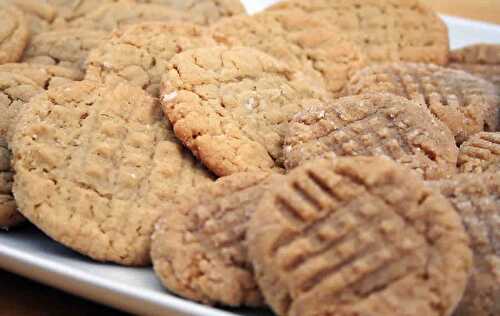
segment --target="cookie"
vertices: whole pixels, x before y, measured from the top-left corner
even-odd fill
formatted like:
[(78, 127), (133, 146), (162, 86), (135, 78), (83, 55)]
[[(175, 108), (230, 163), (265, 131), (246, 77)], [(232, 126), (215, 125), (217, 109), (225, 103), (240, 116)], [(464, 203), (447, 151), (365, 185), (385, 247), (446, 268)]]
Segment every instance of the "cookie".
[(173, 21), (169, 22), (149, 22), (137, 24), (120, 31), (115, 31), (109, 40), (103, 42), (99, 47), (92, 51), (88, 58), (86, 79), (115, 84), (124, 81), (147, 90), (152, 96), (158, 97), (161, 77), (167, 72), (170, 59), (175, 55), (183, 51), (195, 48), (215, 46), (215, 42), (206, 34), (204, 29), (188, 22)]
[(446, 69), (435, 65), (427, 64), (395, 63), (395, 64), (379, 65), (368, 67), (358, 72), (352, 79), (347, 87), (347, 93), (353, 95), (358, 94), (379, 92), (396, 94), (416, 101), (425, 106), (453, 132), (457, 143), (461, 143), (477, 132), (485, 131), (495, 131), (499, 126), (499, 106), (500, 100), (496, 93), (495, 87), (491, 83), (461, 71)]
[(464, 291), (472, 264), (472, 258), (467, 237), (459, 217), (447, 200), (436, 192), (425, 187), (424, 183), (401, 166), (388, 159), (380, 157), (346, 157), (330, 160), (316, 160), (290, 172), (281, 184), (270, 189), (262, 198), (249, 224), (247, 236), (250, 256), (254, 266), (256, 278), (266, 300), (278, 315), (300, 316), (349, 316), (353, 315), (420, 316), (450, 315)]
[(183, 194), (212, 181), (211, 177), (176, 140), (168, 125), (162, 118), (161, 110), (156, 101), (139, 88), (123, 84), (111, 87), (88, 81), (82, 81), (51, 89), (33, 99), (22, 111), (11, 142), (15, 174), (13, 190), (21, 213), (54, 240), (98, 261), (108, 261), (126, 265), (146, 265), (150, 263), (150, 238), (155, 223), (167, 205), (175, 205)]
[(500, 173), (485, 173), (483, 174), (469, 174), (459, 175), (450, 180), (431, 183), (432, 187), (440, 189), (443, 195), (448, 197), (459, 213), (470, 237), (474, 254), (474, 268), (462, 301), (454, 315), (459, 316), (487, 316), (500, 315), (500, 307), (499, 303), (500, 293), (500, 192)]
[(146, 4), (142, 3), (138, 4), (133, 1), (119, 1), (117, 2), (104, 3), (94, 10), (93, 10), (82, 16), (66, 22), (60, 26), (56, 25), (55, 27), (59, 27), (66, 28), (66, 27), (90, 29), (110, 32), (118, 28), (121, 28), (134, 23), (160, 21), (164, 22), (176, 20), (185, 21), (191, 21), (189, 14), (169, 8), (165, 6), (153, 4)]
[(279, 10), (295, 8), (325, 19), (340, 29), (344, 35), (348, 36), (359, 46), (370, 62), (374, 63), (403, 61), (412, 62), (422, 62), (440, 64), (446, 64), (448, 59), (449, 47), (447, 27), (441, 19), (431, 10), (423, 5), (417, 0), (400, 1), (396, 0), (383, 1), (371, 0), (344, 0), (340, 1), (320, 0), (289, 0), (278, 3), (268, 10)]
[(15, 5), (19, 10), (23, 12), (29, 28), (32, 35), (51, 30), (50, 29), (51, 25), (58, 13), (55, 7), (52, 6), (44, 1), (36, 0), (0, 0), (0, 6), (5, 5)]
[(220, 44), (228, 46), (246, 46), (255, 48), (267, 53), (282, 61), (289, 63), (292, 68), (301, 70), (316, 80), (325, 82), (327, 89), (337, 96), (341, 93), (350, 76), (364, 66), (364, 58), (359, 48), (344, 36), (340, 30), (334, 27), (330, 23), (315, 16), (304, 13), (300, 10), (282, 10), (284, 11), (265, 12), (250, 16), (239, 16), (222, 20), (211, 28), (214, 39)]
[(220, 176), (251, 170), (268, 170), (283, 167), (282, 143), (288, 122), (294, 114), (311, 104), (328, 97), (326, 91), (319, 85), (270, 56), (254, 49), (243, 47), (228, 48), (216, 47), (191, 50), (177, 55), (172, 59), (167, 76), (162, 80), (161, 100), (164, 111), (172, 123), (176, 135), (211, 171)]
[(500, 172), (500, 133), (491, 133), (483, 132), (475, 135), (461, 145), (458, 158), (458, 165), (461, 172), (466, 173)]
[(0, 21), (2, 21), (0, 25), (0, 64), (19, 61), (28, 42), (30, 33), (23, 13), (12, 6), (0, 6)]
[(443, 178), (455, 173), (458, 151), (451, 134), (442, 123), (437, 120), (425, 109), (415, 102), (390, 94), (367, 94), (367, 95), (344, 97), (323, 106), (309, 109), (296, 115), (290, 124), (284, 144), (285, 165), (288, 170), (292, 169), (302, 164), (306, 161), (321, 157), (350, 156), (387, 156), (402, 164), (428, 179)]
[(68, 82), (82, 80), (83, 78), (83, 72), (77, 69), (52, 65), (35, 64), (25, 63), (9, 63), (7, 64), (0, 65), (0, 72), (8, 72), (21, 75), (30, 79), (36, 83), (37, 85), (46, 89), (55, 86), (64, 84)]
[(189, 14), (193, 22), (204, 25), (208, 25), (213, 23), (224, 17), (230, 17), (232, 16), (246, 14), (245, 8), (244, 7), (240, 0), (137, 0), (141, 3), (152, 3), (166, 6)]
[(157, 224), (152, 243), (152, 257), (156, 273), (168, 289), (186, 298), (208, 304), (221, 304), (233, 306), (247, 305), (252, 306), (263, 306), (263, 299), (253, 276), (253, 270), (247, 254), (246, 236), (246, 227), (259, 199), (281, 176), (255, 172), (234, 174), (220, 179), (215, 183), (202, 188), (181, 207), (168, 211)]
[(65, 22), (70, 22), (73, 20), (83, 16), (95, 10), (103, 4), (119, 2), (124, 0), (46, 0), (48, 4), (49, 4), (57, 8), (57, 18), (54, 23), (59, 26), (64, 26)]
[(103, 31), (98, 31), (82, 29), (67, 29), (42, 33), (33, 37), (23, 57), (23, 61), (30, 63), (34, 63), (52, 65), (57, 65), (70, 68), (74, 68), (83, 70), (86, 59), (90, 51), (95, 48), (108, 37), (108, 33)]
[(7, 144), (4, 139), (0, 136), (0, 229), (8, 229), (21, 223), (25, 220), (23, 217), (17, 210), (16, 204), (12, 192), (12, 171), (10, 165), (10, 152), (7, 147)]

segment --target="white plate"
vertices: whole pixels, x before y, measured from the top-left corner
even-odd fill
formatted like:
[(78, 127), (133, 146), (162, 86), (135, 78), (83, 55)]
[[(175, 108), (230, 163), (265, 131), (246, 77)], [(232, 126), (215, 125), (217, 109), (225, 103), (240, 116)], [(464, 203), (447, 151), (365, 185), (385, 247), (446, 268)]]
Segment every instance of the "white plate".
[[(128, 268), (107, 264), (98, 264), (63, 247), (52, 241), (34, 228), (26, 228), (8, 232), (0, 232), (0, 267), (24, 276), (83, 297), (133, 313), (152, 315), (182, 315), (205, 316), (256, 315), (263, 316), (272, 314), (268, 311), (258, 310), (224, 310), (203, 306), (177, 297), (169, 294), (163, 289), (151, 270), (147, 268)], [(491, 24), (470, 21), (458, 18), (448, 17), (443, 17), (450, 28), (451, 46), (455, 48), (470, 44), (481, 42), (500, 43), (500, 26)], [(277, 1), (273, 0), (244, 0), (249, 11), (253, 13)]]

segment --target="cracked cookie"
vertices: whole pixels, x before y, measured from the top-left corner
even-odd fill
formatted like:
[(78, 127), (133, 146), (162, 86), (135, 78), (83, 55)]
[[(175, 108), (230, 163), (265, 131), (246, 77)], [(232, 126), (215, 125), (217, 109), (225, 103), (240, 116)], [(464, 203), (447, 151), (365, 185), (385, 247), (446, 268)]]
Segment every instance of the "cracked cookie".
[(172, 123), (176, 136), (212, 171), (220, 177), (243, 171), (258, 170), (269, 170), (283, 167), (282, 143), (288, 123), (294, 114), (315, 103), (327, 98), (327, 92), (318, 84), (299, 72), (294, 72), (286, 65), (266, 54), (252, 48), (240, 47), (232, 48), (217, 47), (191, 50), (177, 55), (171, 60), (168, 73), (162, 80), (161, 97), (164, 112)]
[(216, 46), (215, 42), (206, 34), (203, 28), (187, 22), (171, 21), (173, 22), (150, 22), (137, 24), (129, 27), (124, 30), (115, 31), (109, 40), (103, 42), (99, 47), (92, 51), (88, 57), (86, 79), (99, 81), (114, 84), (125, 81), (144, 89), (154, 96), (158, 97), (161, 77), (167, 72), (170, 59), (177, 54), (190, 49), (204, 47)]
[(289, 170), (301, 165), (306, 161), (321, 157), (350, 156), (387, 156), (404, 165), (427, 179), (443, 178), (455, 173), (458, 151), (452, 135), (446, 127), (432, 116), (428, 111), (417, 103), (391, 94), (369, 94), (365, 95), (345, 97), (319, 107), (312, 107), (303, 112), (296, 115), (290, 124), (284, 143), (285, 167)]
[(24, 222), (24, 218), (17, 210), (16, 203), (12, 193), (12, 172), (10, 164), (10, 159), (11, 157), (10, 152), (4, 139), (0, 135), (0, 229), (8, 229), (21, 223)]
[(179, 204), (182, 195), (212, 181), (212, 177), (176, 140), (168, 124), (164, 120), (158, 103), (139, 88), (123, 84), (111, 87), (88, 81), (82, 81), (49, 90), (30, 100), (29, 107), (23, 107), (11, 143), (15, 173), (13, 189), (19, 209), (24, 216), (54, 240), (98, 261), (108, 261), (126, 265), (146, 265), (150, 263), (150, 238), (156, 221), (169, 205)]
[(469, 174), (459, 175), (449, 180), (429, 183), (431, 187), (439, 189), (452, 203), (461, 216), (462, 220), (469, 235), (474, 253), (474, 267), (466, 291), (460, 304), (453, 315), (458, 316), (489, 316), (500, 315), (500, 194), (500, 173)]
[(499, 117), (500, 113), (499, 109), (500, 99), (497, 95), (494, 85), (480, 78), (461, 71), (448, 69), (430, 64), (397, 63), (391, 64), (370, 66), (358, 72), (351, 80), (347, 87), (347, 94), (379, 93), (379, 92), (396, 94), (416, 101), (426, 107), (451, 130), (455, 137), (457, 143), (461, 143), (474, 134), (483, 131), (495, 131), (500, 125)]
[(327, 89), (335, 95), (341, 94), (350, 76), (364, 66), (364, 57), (359, 48), (344, 36), (340, 30), (333, 26), (327, 21), (305, 13), (300, 10), (276, 11), (264, 12), (251, 16), (240, 16), (224, 19), (211, 27), (212, 34), (215, 40), (220, 44), (228, 46), (246, 46), (258, 49), (273, 56), (278, 59), (287, 63), (293, 68), (301, 70), (306, 74), (319, 81), (324, 81)]
[(280, 2), (267, 10), (300, 9), (315, 16), (324, 18), (341, 30), (343, 34), (352, 39), (361, 49), (369, 61), (374, 63), (403, 61), (412, 62), (424, 62), (440, 64), (447, 64), (449, 48), (448, 31), (444, 22), (431, 10), (423, 5), (417, 0), (400, 1), (396, 0), (381, 1), (377, 0), (342, 0), (338, 1), (324, 0), (289, 0)]
[(46, 89), (73, 81), (78, 81), (83, 79), (83, 72), (77, 69), (52, 65), (37, 64), (31, 63), (9, 63), (0, 65), (0, 72), (8, 72), (24, 76), (34, 81), (39, 86)]
[(56, 8), (52, 6), (44, 1), (36, 0), (0, 0), (0, 6), (5, 5), (15, 5), (19, 10), (23, 12), (28, 26), (32, 35), (50, 30), (51, 25), (58, 13)]
[(0, 6), (0, 64), (19, 61), (21, 57), (29, 39), (30, 34), (24, 14), (20, 11), (12, 6)]
[(254, 279), (252, 266), (247, 255), (246, 230), (248, 222), (255, 209), (259, 199), (281, 176), (257, 172), (247, 172), (234, 174), (220, 179), (214, 183), (202, 188), (183, 205), (165, 213), (158, 222), (152, 240), (152, 259), (156, 273), (168, 289), (184, 297), (207, 304), (221, 304), (233, 306), (260, 306), (264, 304), (262, 296)]
[(466, 173), (500, 172), (500, 133), (491, 133), (483, 132), (475, 135), (461, 145), (458, 158), (458, 165), (461, 172)]
[(280, 185), (271, 188), (262, 198), (250, 222), (247, 235), (250, 255), (254, 266), (256, 278), (266, 300), (278, 315), (299, 316), (350, 316), (354, 315), (401, 316), (449, 316), (462, 296), (472, 265), (472, 258), (467, 236), (458, 215), (448, 201), (438, 193), (426, 187), (424, 183), (401, 166), (388, 159), (380, 157), (346, 157), (329, 160), (317, 160), (291, 171)]

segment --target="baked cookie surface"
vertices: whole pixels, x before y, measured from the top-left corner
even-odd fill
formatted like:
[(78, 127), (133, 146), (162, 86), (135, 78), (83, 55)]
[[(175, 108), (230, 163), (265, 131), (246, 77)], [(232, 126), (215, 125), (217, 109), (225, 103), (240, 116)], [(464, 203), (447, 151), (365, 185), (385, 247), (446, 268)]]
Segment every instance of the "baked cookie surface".
[(5, 5), (12, 5), (16, 7), (23, 12), (28, 28), (32, 36), (33, 35), (43, 32), (49, 31), (51, 27), (52, 23), (56, 17), (58, 13), (57, 9), (48, 3), (44, 1), (38, 0), (0, 0), (0, 6)]
[(120, 31), (115, 31), (109, 40), (105, 41), (88, 56), (87, 69), (86, 79), (93, 80), (114, 84), (124, 81), (147, 90), (153, 96), (158, 97), (161, 77), (167, 72), (170, 59), (175, 55), (186, 50), (195, 48), (215, 46), (215, 42), (206, 34), (203, 28), (188, 22), (174, 21), (170, 22), (150, 22), (137, 24)]
[(13, 190), (21, 213), (53, 239), (81, 253), (99, 261), (109, 261), (127, 265), (144, 265), (150, 262), (150, 238), (154, 224), (167, 205), (177, 203), (180, 196), (198, 186), (212, 181), (211, 177), (177, 141), (162, 116), (161, 110), (157, 102), (140, 89), (124, 84), (112, 87), (87, 81), (83, 81), (51, 89), (31, 100), (28, 107), (24, 107), (15, 130), (11, 144), (13, 152), (13, 166), (16, 173)]
[(450, 200), (460, 215), (471, 240), (472, 247), (474, 252), (474, 268), (462, 301), (454, 315), (459, 316), (485, 316), (500, 315), (499, 299), (500, 295), (500, 187), (500, 173), (469, 174), (459, 175), (450, 180), (434, 182), (431, 186), (440, 190), (444, 196)]
[(30, 34), (24, 14), (19, 10), (12, 6), (4, 6), (0, 5), (0, 64), (19, 61), (21, 57), (29, 39)]
[(429, 64), (395, 63), (397, 64), (377, 65), (368, 67), (358, 72), (352, 79), (347, 87), (347, 94), (353, 95), (367, 93), (392, 93), (416, 101), (426, 107), (451, 130), (455, 137), (457, 143), (461, 143), (474, 134), (483, 131), (495, 131), (499, 126), (500, 110), (499, 106), (500, 101), (494, 85), (480, 78), (461, 71), (448, 69)]
[(402, 315), (413, 316), (446, 316), (451, 314), (463, 294), (472, 264), (472, 257), (467, 237), (459, 217), (449, 202), (438, 193), (425, 187), (423, 182), (393, 161), (379, 157), (359, 157), (315, 161), (291, 171), (281, 185), (270, 189), (261, 200), (250, 222), (247, 234), (250, 256), (253, 262), (257, 281), (267, 301), (278, 315), (301, 316)]
[(308, 106), (327, 98), (327, 93), (322, 87), (300, 73), (295, 72), (272, 57), (254, 49), (243, 47), (228, 48), (217, 47), (191, 50), (180, 54), (172, 59), (168, 74), (162, 82), (161, 99), (164, 111), (172, 123), (176, 135), (211, 171), (220, 176), (225, 176), (233, 173), (252, 170), (268, 170), (283, 167), (282, 143), (289, 121), (293, 115)]
[(9, 63), (0, 65), (0, 72), (7, 72), (17, 74), (28, 78), (35, 82), (39, 86), (46, 89), (55, 86), (61, 85), (73, 81), (78, 81), (83, 79), (83, 72), (78, 69), (59, 66), (29, 63)]
[(254, 279), (252, 266), (247, 254), (246, 233), (248, 221), (253, 213), (260, 198), (280, 176), (256, 172), (248, 172), (235, 174), (220, 179), (214, 183), (202, 188), (192, 197), (190, 202), (167, 213), (162, 217), (156, 227), (152, 244), (152, 256), (155, 270), (167, 288), (184, 297), (208, 304), (221, 304), (233, 306), (245, 305), (260, 306), (264, 304), (262, 296)]
[(338, 1), (322, 0), (287, 0), (273, 6), (268, 10), (301, 9), (308, 13), (323, 17), (339, 28), (347, 36), (360, 46), (369, 61), (376, 63), (393, 61), (422, 62), (441, 64), (447, 64), (449, 48), (447, 27), (441, 19), (431, 10), (423, 5), (417, 0), (408, 0), (404, 1), (396, 0), (342, 0)]
[(427, 179), (443, 178), (455, 173), (458, 151), (452, 135), (442, 123), (437, 120), (424, 108), (417, 103), (391, 94), (369, 94), (357, 96), (344, 97), (316, 108), (312, 108), (296, 115), (290, 124), (284, 143), (285, 167), (290, 170), (310, 160), (320, 157), (351, 156), (388, 156), (411, 169)]
[(479, 44), (465, 47), (465, 48), (455, 50), (450, 52), (450, 63), (448, 67), (465, 71), (487, 80), (495, 84), (500, 92), (500, 45), (486, 44)]
[(13, 176), (10, 164), (11, 155), (4, 137), (0, 137), (0, 229), (8, 229), (24, 222), (24, 218), (17, 210), (16, 202), (12, 193), (12, 182)]
[(483, 132), (475, 135), (461, 145), (458, 158), (458, 165), (461, 172), (466, 173), (500, 172), (500, 133), (491, 133)]
[(355, 44), (345, 37), (339, 29), (333, 26), (326, 20), (321, 19), (316, 16), (307, 14), (300, 10), (266, 11), (252, 16), (238, 16), (222, 20), (211, 27), (212, 36), (220, 44), (232, 47), (237, 46), (246, 46), (258, 49), (273, 56), (281, 61), (288, 63), (292, 68), (301, 70), (306, 74), (319, 81), (324, 81), (326, 88), (337, 96), (341, 93), (351, 75), (364, 66), (364, 57), (360, 50)]

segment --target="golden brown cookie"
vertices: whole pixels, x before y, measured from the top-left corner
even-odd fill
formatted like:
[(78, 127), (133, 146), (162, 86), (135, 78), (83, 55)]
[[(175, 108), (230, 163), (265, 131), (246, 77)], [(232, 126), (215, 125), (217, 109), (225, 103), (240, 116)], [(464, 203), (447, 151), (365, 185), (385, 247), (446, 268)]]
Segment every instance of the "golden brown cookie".
[(55, 86), (64, 84), (73, 81), (83, 80), (83, 72), (78, 69), (59, 66), (29, 63), (9, 63), (7, 64), (0, 65), (0, 72), (8, 72), (24, 76), (34, 81), (37, 85), (46, 89)]
[(115, 31), (109, 40), (105, 41), (96, 49), (92, 51), (88, 58), (86, 79), (99, 81), (114, 84), (125, 81), (144, 89), (154, 96), (158, 97), (161, 77), (168, 71), (168, 65), (171, 58), (178, 53), (195, 48), (215, 46), (215, 42), (206, 34), (204, 29), (188, 22), (174, 21), (170, 22), (149, 22), (137, 24), (120, 31)]
[(24, 14), (13, 6), (0, 6), (0, 64), (18, 61), (21, 57), (25, 48), (28, 43), (30, 33), (27, 24)]
[(138, 0), (139, 3), (152, 3), (166, 6), (189, 14), (192, 21), (199, 24), (206, 25), (213, 23), (222, 18), (245, 14), (246, 12), (244, 7), (240, 0)]
[(177, 55), (172, 59), (168, 74), (162, 82), (161, 99), (164, 111), (172, 123), (176, 136), (211, 170), (220, 177), (234, 173), (252, 170), (267, 170), (283, 167), (282, 143), (288, 122), (294, 114), (327, 95), (320, 85), (299, 73), (295, 72), (272, 57), (254, 49), (243, 47), (229, 48), (218, 47), (191, 50)]
[(500, 133), (491, 133), (483, 132), (475, 135), (461, 145), (458, 158), (458, 165), (461, 172), (466, 173), (500, 172)]
[(256, 48), (273, 56), (280, 60), (288, 63), (292, 68), (301, 70), (316, 80), (325, 82), (326, 88), (337, 96), (341, 93), (350, 76), (364, 66), (364, 57), (359, 48), (344, 36), (340, 30), (333, 26), (327, 21), (312, 15), (307, 14), (300, 10), (285, 10), (281, 11), (264, 12), (251, 16), (239, 16), (222, 20), (211, 28), (214, 39), (220, 44), (230, 46), (246, 46)]
[(32, 35), (47, 31), (50, 31), (51, 25), (58, 13), (56, 8), (52, 6), (44, 1), (38, 0), (0, 0), (0, 6), (5, 5), (12, 5), (16, 6), (19, 10), (23, 12), (29, 28)]
[[(53, 7), (57, 8), (57, 18), (54, 23), (58, 26), (64, 26), (64, 23), (67, 22), (71, 23), (71, 21), (78, 18), (90, 13), (95, 10), (99, 7), (104, 4), (113, 3), (128, 0), (46, 0), (48, 4), (52, 5)], [(134, 2), (134, 0), (130, 0), (129, 2)]]
[(500, 173), (469, 174), (459, 175), (450, 180), (431, 183), (431, 186), (441, 190), (442, 194), (450, 200), (460, 215), (471, 240), (474, 253), (474, 268), (462, 301), (454, 315), (459, 316), (491, 316), (500, 315), (500, 194)]
[(174, 205), (179, 202), (181, 195), (211, 181), (211, 177), (176, 140), (168, 125), (164, 120), (158, 103), (141, 89), (123, 84), (111, 87), (88, 81), (82, 81), (51, 89), (32, 99), (22, 111), (11, 142), (15, 178), (13, 190), (21, 213), (54, 240), (98, 261), (109, 261), (127, 265), (145, 265), (150, 263), (150, 239), (154, 224), (167, 205)]
[(440, 64), (447, 64), (449, 48), (447, 27), (441, 19), (433, 11), (426, 7), (419, 0), (339, 0), (335, 1), (327, 0), (289, 0), (278, 3), (269, 10), (279, 10), (295, 8), (300, 9), (310, 14), (324, 18), (341, 30), (343, 34), (351, 38), (355, 43), (359, 45), (369, 61), (376, 63), (393, 61), (426, 62)]
[(455, 173), (458, 151), (452, 135), (442, 123), (437, 120), (425, 109), (415, 102), (390, 94), (369, 94), (358, 96), (344, 97), (320, 107), (314, 107), (296, 115), (290, 124), (284, 144), (285, 165), (288, 170), (292, 169), (302, 164), (306, 161), (321, 157), (350, 156), (387, 156), (402, 164), (428, 179), (443, 178)]
[(258, 283), (268, 303), (278, 315), (301, 316), (403, 315), (410, 316), (450, 316), (464, 291), (472, 264), (472, 258), (465, 232), (459, 217), (447, 200), (435, 191), (429, 189), (406, 169), (388, 159), (380, 157), (350, 157), (328, 160), (317, 160), (290, 172), (280, 186), (273, 187), (261, 200), (250, 222), (247, 235), (250, 254)]
[(74, 68), (83, 70), (86, 59), (90, 51), (95, 48), (109, 36), (107, 32), (82, 29), (67, 29), (42, 33), (33, 37), (23, 57), (23, 61), (30, 63), (34, 63), (52, 65), (57, 65), (70, 68)]
[(247, 224), (260, 198), (281, 176), (257, 172), (247, 172), (234, 174), (220, 179), (215, 183), (202, 188), (182, 206), (166, 212), (156, 226), (152, 244), (152, 259), (156, 273), (168, 289), (186, 298), (208, 304), (221, 304), (233, 306), (245, 305), (252, 306), (263, 306), (263, 298), (254, 279), (252, 266), (247, 255), (246, 232)]
[(14, 198), (12, 194), (12, 172), (10, 162), (11, 155), (4, 138), (0, 136), (0, 229), (8, 229), (21, 223), (24, 221), (24, 217), (18, 212)]
[(453, 132), (457, 143), (461, 143), (477, 132), (485, 131), (493, 131), (500, 126), (500, 100), (494, 87), (491, 83), (462, 71), (447, 69), (434, 65), (426, 64), (397, 63), (382, 65), (370, 66), (358, 72), (352, 79), (347, 87), (347, 93), (353, 95), (367, 93), (392, 93), (416, 101), (425, 106)]

